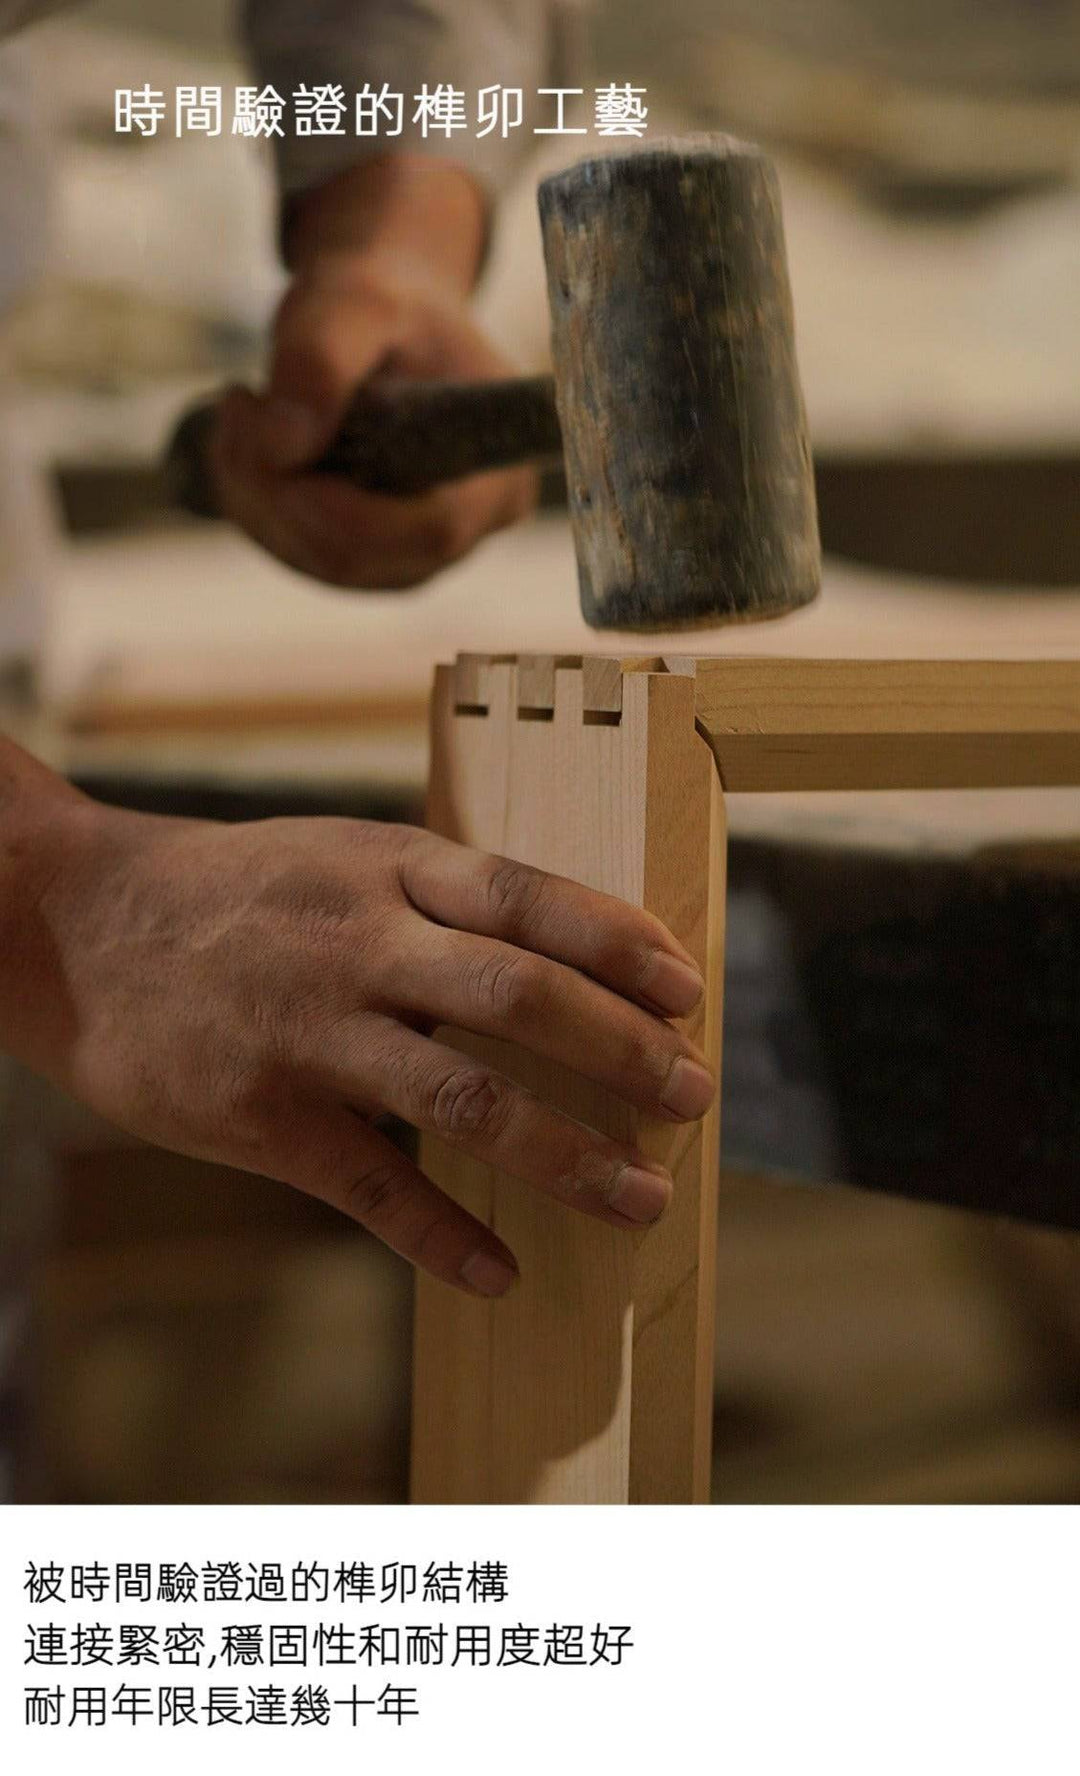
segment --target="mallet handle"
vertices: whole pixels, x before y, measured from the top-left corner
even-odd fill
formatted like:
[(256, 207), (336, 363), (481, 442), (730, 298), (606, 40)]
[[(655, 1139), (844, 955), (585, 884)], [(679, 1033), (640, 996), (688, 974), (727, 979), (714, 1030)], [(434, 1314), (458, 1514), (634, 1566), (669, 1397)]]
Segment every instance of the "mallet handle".
[[(439, 483), (516, 463), (562, 456), (562, 444), (552, 378), (537, 377), (467, 384), (421, 382), (362, 388), (354, 397), (337, 438), (316, 469), (343, 476), (367, 491), (401, 496), (419, 493)], [(165, 458), (166, 482), (174, 502), (201, 517), (220, 515), (208, 449), (217, 407), (210, 403), (191, 410), (178, 424)]]

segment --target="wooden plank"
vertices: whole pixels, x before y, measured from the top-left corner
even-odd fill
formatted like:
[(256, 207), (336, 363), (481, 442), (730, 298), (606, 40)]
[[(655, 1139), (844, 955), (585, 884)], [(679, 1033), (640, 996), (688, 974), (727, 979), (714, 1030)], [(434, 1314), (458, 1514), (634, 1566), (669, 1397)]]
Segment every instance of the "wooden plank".
[[(491, 1415), (491, 1325), (485, 1308), (418, 1276), (414, 1328), (411, 1475), (412, 1496), (419, 1501), (482, 1502), (475, 1475), (489, 1466), (487, 1439)], [(489, 733), (505, 738), (517, 711), (516, 686), (510, 669), (500, 670), (486, 686), (486, 715), (478, 718), (456, 713), (480, 695), (480, 675), (464, 658), (456, 667), (437, 668), (431, 707), (432, 758), (426, 824), (453, 838), (498, 831), (509, 790), (510, 748), (493, 746), (481, 761), (475, 757), (476, 740)], [(425, 1141), (420, 1160), (438, 1183), (481, 1221), (494, 1224), (493, 1171), (445, 1147), (434, 1160)], [(470, 765), (466, 790), (460, 785), (461, 751)], [(462, 1042), (478, 1055), (491, 1046), (473, 1038)]]
[[(633, 1372), (629, 1502), (706, 1502), (710, 1496), (714, 1378), (715, 1306), (720, 1096), (703, 1122), (679, 1133), (680, 1158), (671, 1163), (677, 1190), (658, 1237), (640, 1241), (635, 1278)], [(704, 964), (706, 996), (695, 1038), (720, 1069), (726, 879), (726, 836), (723, 797), (715, 770), (709, 770), (705, 807), (701, 782), (688, 782), (685, 734), (680, 723), (656, 723), (648, 764), (644, 901)], [(693, 1375), (680, 1376), (673, 1356), (696, 1352)]]
[(743, 657), (696, 660), (697, 720), (714, 753), (726, 791), (980, 788), (1080, 784), (1080, 661), (834, 660)]
[[(495, 1227), (520, 1258), (523, 1280), (506, 1300), (490, 1303), (468, 1298), (424, 1277), (417, 1282), (412, 1497), (421, 1502), (704, 1502), (708, 1497), (718, 1118), (693, 1129), (649, 1122), (593, 1085), (504, 1044), (482, 1044), (501, 1067), (591, 1125), (637, 1140), (644, 1151), (672, 1168), (676, 1202), (657, 1228), (635, 1236), (564, 1209), (506, 1177), (425, 1139), (421, 1161), (431, 1176)], [(694, 730), (694, 680), (661, 672), (590, 673), (609, 704), (617, 687), (621, 709), (588, 710), (582, 667), (548, 662), (469, 666), (464, 687), (485, 686), (485, 706), (458, 697), (452, 672), (438, 673), (429, 824), (446, 834), (563, 874), (656, 911), (708, 972), (709, 991), (688, 1032), (718, 1062), (722, 971), (723, 883), (722, 804), (710, 753)], [(551, 672), (555, 680), (550, 721), (519, 704), (519, 677), (534, 689)], [(454, 1045), (479, 1053), (477, 1039), (451, 1031)]]

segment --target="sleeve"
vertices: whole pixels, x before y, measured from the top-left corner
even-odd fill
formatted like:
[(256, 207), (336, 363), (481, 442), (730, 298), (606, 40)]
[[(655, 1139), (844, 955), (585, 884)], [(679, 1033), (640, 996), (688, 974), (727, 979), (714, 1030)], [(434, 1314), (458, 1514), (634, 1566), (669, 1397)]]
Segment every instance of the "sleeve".
[[(478, 139), (475, 132), (476, 93), (495, 84), (524, 90), (526, 107), (538, 87), (583, 86), (583, 0), (243, 0), (242, 17), (256, 78), (287, 98), (301, 85), (340, 84), (350, 96), (368, 84), (404, 94), (404, 127), (400, 137), (296, 136), (275, 139), (283, 197), (295, 194), (368, 157), (397, 147), (438, 155), (469, 167), (489, 194), (495, 195), (536, 139), (527, 123), (504, 140), (497, 131)], [(454, 86), (465, 93), (470, 127), (447, 136), (440, 130), (424, 138), (418, 126), (411, 127), (415, 96), (423, 84)]]

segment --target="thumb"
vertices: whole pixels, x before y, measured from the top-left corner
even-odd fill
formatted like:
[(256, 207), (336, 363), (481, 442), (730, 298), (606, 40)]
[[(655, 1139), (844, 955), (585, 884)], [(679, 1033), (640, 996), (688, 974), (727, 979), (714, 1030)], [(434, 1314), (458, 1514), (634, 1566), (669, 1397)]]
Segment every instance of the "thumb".
[(390, 345), (388, 316), (382, 307), (357, 290), (331, 288), (299, 278), (284, 300), (276, 320), (268, 390), (262, 400), (252, 445), (268, 466), (281, 470), (305, 468), (317, 460), (331, 444), (353, 392), (378, 366)]
[[(242, 417), (244, 456), (271, 472), (286, 473), (312, 467), (329, 447), (359, 376), (356, 367), (357, 353), (343, 323), (342, 305), (312, 297), (303, 286), (294, 286), (278, 314), (267, 391), (248, 398)], [(360, 357), (360, 374), (367, 367)]]

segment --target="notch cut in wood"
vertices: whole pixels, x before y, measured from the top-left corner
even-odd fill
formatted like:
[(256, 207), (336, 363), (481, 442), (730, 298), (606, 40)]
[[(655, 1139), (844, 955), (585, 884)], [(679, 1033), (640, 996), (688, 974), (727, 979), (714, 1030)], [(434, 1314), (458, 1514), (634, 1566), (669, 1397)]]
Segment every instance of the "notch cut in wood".
[(457, 713), (480, 713), (489, 710), (493, 668), (510, 665), (515, 667), (515, 701), (518, 714), (528, 717), (549, 717), (554, 713), (557, 672), (574, 671), (581, 677), (584, 716), (621, 715), (623, 675), (634, 671), (664, 672), (669, 668), (655, 656), (632, 656), (624, 658), (572, 655), (534, 654), (520, 656), (460, 654), (452, 669), (454, 706)]
[[(1080, 662), (921, 661), (470, 657), (436, 673), (429, 825), (448, 836), (575, 879), (654, 912), (698, 960), (707, 981), (706, 1000), (687, 1028), (718, 1067), (723, 969), (725, 828), (723, 790), (950, 788), (1080, 783)], [(711, 1415), (715, 1218), (719, 1168), (717, 1109), (696, 1129), (649, 1123), (589, 1083), (511, 1046), (448, 1031), (448, 1041), (495, 1064), (575, 1117), (628, 1140), (671, 1167), (676, 1185), (673, 1206), (656, 1228), (634, 1236), (590, 1220), (428, 1138), (421, 1161), (434, 1180), (498, 1232), (520, 1258), (523, 1282), (502, 1302), (476, 1301), (422, 1276), (417, 1285), (412, 1496), (423, 1502), (693, 1502), (707, 1498)]]
[(462, 656), (454, 670), (457, 709), (487, 709), (489, 674), (498, 665), (515, 665), (519, 714), (551, 715), (559, 672), (579, 672), (585, 718), (620, 715), (629, 674), (664, 672), (693, 679), (695, 721), (716, 760), (724, 788), (730, 792), (1050, 786), (1080, 783), (1080, 660), (899, 660), (673, 656), (587, 657), (536, 656)]
[[(428, 1502), (703, 1502), (708, 1494), (714, 1321), (713, 1276), (718, 1155), (718, 1113), (691, 1127), (648, 1121), (585, 1080), (514, 1047), (448, 1031), (446, 1040), (489, 1061), (579, 1119), (636, 1143), (673, 1170), (676, 1200), (658, 1227), (637, 1235), (590, 1219), (426, 1136), (421, 1163), (438, 1184), (496, 1230), (521, 1259), (522, 1282), (501, 1302), (478, 1301), (422, 1276), (418, 1279), (414, 1393), (413, 1498)], [(438, 671), (433, 706), (433, 759), (428, 823), (447, 836), (563, 874), (655, 912), (697, 958), (710, 983), (705, 1002), (686, 1028), (717, 1064), (719, 1051), (723, 916), (723, 810), (714, 762), (695, 728), (693, 682), (637, 662), (573, 664), (547, 657), (525, 661), (470, 660)], [(539, 696), (551, 703), (551, 720), (527, 719)]]

